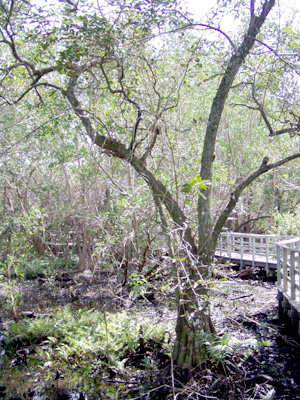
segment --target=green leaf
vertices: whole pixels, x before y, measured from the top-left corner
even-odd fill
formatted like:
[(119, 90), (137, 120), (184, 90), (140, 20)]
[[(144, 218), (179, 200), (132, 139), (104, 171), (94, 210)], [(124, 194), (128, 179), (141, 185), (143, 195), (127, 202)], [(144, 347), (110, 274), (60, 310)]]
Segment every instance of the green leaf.
[(182, 185), (181, 191), (184, 193), (190, 193), (192, 190), (195, 185), (198, 189), (207, 189), (210, 183), (208, 181), (202, 180), (203, 179), (199, 176), (196, 176), (193, 178), (188, 182)]

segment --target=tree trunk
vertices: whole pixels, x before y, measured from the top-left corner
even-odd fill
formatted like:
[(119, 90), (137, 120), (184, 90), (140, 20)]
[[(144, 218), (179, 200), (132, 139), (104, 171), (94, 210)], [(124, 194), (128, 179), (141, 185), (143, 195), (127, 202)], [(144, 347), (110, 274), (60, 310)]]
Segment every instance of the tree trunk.
[[(188, 268), (184, 269), (185, 275), (184, 284), (179, 284), (178, 309), (178, 316), (176, 328), (176, 340), (173, 357), (176, 364), (181, 367), (185, 365), (191, 366), (198, 365), (206, 359), (206, 350), (202, 340), (203, 334), (214, 332), (210, 317), (209, 310), (207, 280), (209, 276), (209, 266), (213, 259), (218, 236), (225, 222), (236, 203), (243, 189), (256, 177), (270, 169), (264, 164), (252, 175), (247, 178), (234, 192), (228, 205), (219, 218), (215, 227), (212, 226), (211, 209), (211, 185), (199, 196), (197, 214), (198, 212), (198, 244), (195, 238), (191, 228), (183, 211), (167, 188), (146, 166), (147, 151), (144, 156), (140, 157), (133, 151), (132, 146), (128, 147), (112, 138), (99, 134), (93, 127), (91, 120), (81, 107), (74, 91), (81, 71), (79, 71), (70, 78), (67, 89), (64, 93), (83, 125), (88, 135), (94, 143), (107, 152), (130, 163), (136, 171), (146, 182), (151, 190), (156, 203), (161, 202), (166, 208), (178, 230), (185, 245), (187, 256), (191, 254), (200, 257), (196, 261), (192, 260)], [(200, 175), (203, 180), (212, 182), (212, 176), (217, 135), (225, 104), (237, 73), (254, 45), (258, 34), (268, 14), (274, 5), (276, 0), (265, 0), (261, 8), (260, 15), (256, 16), (253, 10), (247, 32), (238, 48), (234, 48), (234, 52), (228, 63), (213, 101), (207, 125), (202, 153)], [(201, 273), (198, 277), (195, 267), (200, 259), (206, 267), (201, 267)]]
[(83, 228), (82, 232), (80, 232), (78, 227), (76, 224), (75, 228), (76, 234), (77, 245), (79, 260), (79, 269), (82, 273), (85, 269), (86, 255), (87, 248), (86, 233)]
[(195, 267), (183, 268), (183, 273), (184, 279), (179, 280), (179, 287), (177, 291), (177, 304), (178, 310), (176, 328), (176, 339), (173, 354), (174, 363), (179, 367), (183, 367), (188, 366), (193, 367), (197, 366), (207, 359), (206, 349), (203, 341), (206, 334), (215, 333), (215, 329), (211, 320), (209, 304), (209, 288), (207, 285), (207, 279), (210, 275), (210, 268), (207, 266), (201, 266), (197, 268)]
[[(215, 157), (215, 153), (216, 141), (221, 120), (224, 108), (233, 83), (241, 66), (255, 44), (256, 38), (270, 11), (275, 4), (275, 0), (265, 0), (259, 16), (252, 14), (247, 32), (242, 42), (232, 55), (228, 63), (215, 96), (212, 104), (205, 134), (203, 149), (202, 153), (200, 175), (203, 180), (212, 182), (213, 168)], [(212, 251), (216, 242), (216, 238), (212, 237), (213, 233), (211, 214), (211, 197), (212, 185), (209, 184), (204, 194), (199, 195), (198, 202), (198, 237), (199, 241), (198, 254), (204, 254), (208, 261), (213, 257)]]

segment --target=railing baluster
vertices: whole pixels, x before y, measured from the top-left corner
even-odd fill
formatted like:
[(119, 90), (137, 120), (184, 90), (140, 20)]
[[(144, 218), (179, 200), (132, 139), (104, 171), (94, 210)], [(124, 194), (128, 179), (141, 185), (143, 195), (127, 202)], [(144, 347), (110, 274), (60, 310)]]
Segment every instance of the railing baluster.
[(286, 243), (287, 247), (300, 251), (300, 238), (295, 240), (295, 238), (291, 239), (283, 236), (269, 235), (246, 234), (231, 232), (225, 232), (220, 235), (216, 252), (216, 256), (228, 258), (229, 260), (238, 262), (242, 267), (246, 265), (252, 265), (252, 267), (263, 266), (266, 272), (268, 277), (276, 265), (277, 253), (276, 243)]
[(281, 272), (282, 267), (281, 258), (281, 252), (282, 248), (277, 244), (276, 245), (277, 263), (277, 283), (279, 288), (281, 286), (282, 274), (282, 270)]
[(269, 275), (269, 253), (270, 239), (268, 236), (266, 239), (266, 274), (268, 278)]

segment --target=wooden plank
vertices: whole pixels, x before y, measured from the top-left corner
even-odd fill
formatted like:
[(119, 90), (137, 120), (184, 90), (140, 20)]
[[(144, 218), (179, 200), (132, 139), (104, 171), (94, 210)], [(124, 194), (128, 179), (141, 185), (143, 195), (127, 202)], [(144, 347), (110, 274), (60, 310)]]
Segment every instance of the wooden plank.
[[(229, 260), (242, 261), (249, 262), (247, 263), (252, 263), (253, 261), (253, 256), (250, 254), (243, 254), (235, 252), (231, 252), (230, 256), (227, 252), (226, 254), (223, 250), (222, 255), (216, 255), (217, 258), (225, 258)], [(255, 260), (255, 263), (266, 264), (267, 260), (268, 259), (264, 256), (256, 256)], [(269, 264), (271, 264), (275, 266), (277, 265), (277, 261), (276, 258), (272, 258), (268, 260)]]

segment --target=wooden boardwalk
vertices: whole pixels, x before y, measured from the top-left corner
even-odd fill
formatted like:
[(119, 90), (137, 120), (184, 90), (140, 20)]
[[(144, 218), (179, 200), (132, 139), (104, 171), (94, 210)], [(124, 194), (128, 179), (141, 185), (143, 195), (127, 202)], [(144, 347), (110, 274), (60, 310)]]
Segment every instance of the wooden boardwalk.
[(247, 234), (232, 232), (227, 232), (220, 235), (217, 248), (214, 256), (222, 261), (228, 261), (233, 264), (238, 264), (242, 268), (249, 266), (254, 267), (252, 268), (258, 267), (265, 270), (267, 277), (276, 275), (277, 263), (276, 242), (283, 240), (285, 237), (274, 235), (269, 235)]
[(290, 329), (292, 333), (296, 333), (300, 334), (300, 257), (300, 237), (298, 237), (277, 243), (277, 282), (278, 290), (279, 312), (279, 319), (283, 320)]
[(277, 267), (277, 258), (271, 257), (267, 260), (266, 256), (256, 255), (255, 260), (251, 254), (245, 254), (241, 255), (241, 253), (235, 252), (231, 252), (230, 254), (223, 252), (222, 256), (218, 255), (214, 256), (222, 261), (226, 261), (227, 259), (230, 263), (239, 265), (241, 269), (249, 266), (254, 267), (258, 267), (266, 270), (267, 276), (272, 276), (276, 273)]
[(277, 275), (278, 298), (279, 304), (279, 319), (283, 320), (289, 328), (291, 332), (300, 334), (300, 321), (299, 317), (300, 313), (300, 237), (294, 238), (271, 235), (267, 235), (245, 234), (232, 232), (228, 232), (220, 235), (215, 255), (217, 259), (240, 265), (240, 268), (250, 266), (264, 269), (267, 277)]

